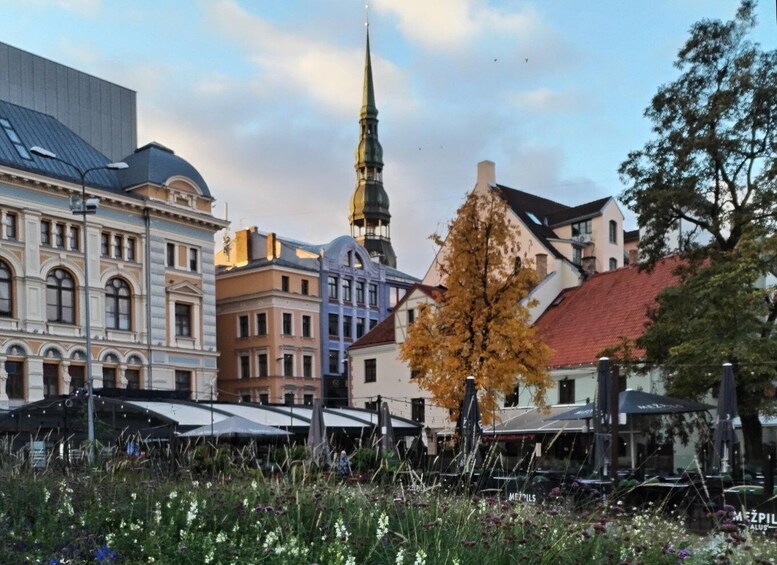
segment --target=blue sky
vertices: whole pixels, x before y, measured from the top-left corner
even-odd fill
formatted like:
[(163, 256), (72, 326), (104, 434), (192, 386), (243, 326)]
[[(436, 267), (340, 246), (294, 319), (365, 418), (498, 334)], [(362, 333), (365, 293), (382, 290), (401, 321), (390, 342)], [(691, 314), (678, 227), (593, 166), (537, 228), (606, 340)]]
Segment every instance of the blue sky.
[[(735, 0), (534, 0), (374, 0), (369, 3), (370, 34), (385, 165), (384, 182), (391, 199), (392, 235), (400, 269), (422, 277), (436, 250), (426, 236), (443, 230), (475, 180), (476, 163), (486, 158), (496, 162), (497, 182), (573, 205), (623, 191), (616, 170), (629, 151), (641, 147), (651, 134), (642, 114), (659, 85), (675, 78), (674, 60), (693, 23), (703, 18), (732, 18), (739, 3)], [(158, 140), (198, 167), (218, 200), (216, 213), (223, 217), (227, 202), (234, 229), (250, 226), (318, 244), (348, 232), (348, 202), (355, 183), (353, 164), (363, 73), (365, 6), (363, 0), (178, 0), (0, 0), (0, 40), (138, 91), (139, 144)], [(754, 39), (774, 50), (777, 34), (774, 1), (761, 0)], [(628, 228), (636, 227), (634, 218), (625, 210)]]

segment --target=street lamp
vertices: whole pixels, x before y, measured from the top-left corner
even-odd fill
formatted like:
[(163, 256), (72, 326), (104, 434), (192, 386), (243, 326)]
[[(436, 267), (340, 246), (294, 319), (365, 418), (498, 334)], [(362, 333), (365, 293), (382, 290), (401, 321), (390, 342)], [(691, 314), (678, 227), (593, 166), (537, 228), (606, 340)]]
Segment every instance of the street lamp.
[(38, 146), (30, 147), (30, 152), (42, 157), (60, 162), (70, 167), (79, 174), (81, 182), (81, 197), (72, 197), (70, 203), (72, 213), (82, 216), (84, 268), (84, 306), (86, 342), (87, 411), (88, 437), (88, 461), (91, 466), (94, 462), (94, 443), (95, 439), (94, 424), (94, 407), (92, 361), (89, 286), (87, 216), (96, 213), (99, 203), (99, 197), (87, 198), (85, 180), (88, 173), (98, 170), (121, 170), (129, 167), (125, 162), (115, 162), (100, 166), (82, 169), (78, 166), (59, 157), (55, 153)]

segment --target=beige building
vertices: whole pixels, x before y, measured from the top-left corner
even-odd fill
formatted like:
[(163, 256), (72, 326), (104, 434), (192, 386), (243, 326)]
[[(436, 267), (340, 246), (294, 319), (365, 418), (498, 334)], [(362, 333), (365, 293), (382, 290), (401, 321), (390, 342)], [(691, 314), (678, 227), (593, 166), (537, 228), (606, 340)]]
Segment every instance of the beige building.
[(286, 245), (272, 233), (266, 235), (252, 228), (236, 232), (234, 241), (228, 244), (216, 257), (218, 267), (216, 288), (218, 345), (221, 355), (219, 362), (219, 388), (223, 399), (262, 403), (312, 404), (314, 399), (321, 397), (319, 314), (321, 304), (317, 255)]

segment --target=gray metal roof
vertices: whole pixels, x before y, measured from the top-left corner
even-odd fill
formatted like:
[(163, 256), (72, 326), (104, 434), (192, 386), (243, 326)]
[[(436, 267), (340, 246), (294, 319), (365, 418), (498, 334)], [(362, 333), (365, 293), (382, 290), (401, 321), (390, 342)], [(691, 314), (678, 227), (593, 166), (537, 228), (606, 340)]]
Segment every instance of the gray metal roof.
[[(83, 170), (93, 167), (102, 166), (112, 161), (51, 116), (4, 101), (0, 101), (0, 117), (8, 120), (26, 149), (36, 146), (46, 149)], [(0, 164), (29, 172), (80, 184), (80, 176), (73, 168), (54, 160), (31, 154), (29, 160), (22, 157), (4, 130), (0, 127)], [(102, 169), (87, 173), (86, 185), (117, 193), (123, 192), (115, 171)]]
[(196, 183), (201, 190), (203, 196), (210, 198), (212, 197), (208, 187), (200, 173), (188, 162), (175, 154), (172, 150), (156, 142), (152, 142), (138, 149), (132, 154), (123, 159), (130, 167), (119, 172), (119, 177), (123, 188), (131, 188), (148, 182), (159, 185), (165, 184), (171, 177), (178, 176), (186, 177)]

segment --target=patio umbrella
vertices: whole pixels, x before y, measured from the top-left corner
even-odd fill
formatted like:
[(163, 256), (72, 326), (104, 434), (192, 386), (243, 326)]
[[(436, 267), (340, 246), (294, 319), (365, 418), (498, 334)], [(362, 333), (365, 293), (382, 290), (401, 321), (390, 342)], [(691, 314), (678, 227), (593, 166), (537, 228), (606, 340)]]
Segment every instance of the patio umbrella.
[[(661, 415), (681, 413), (702, 412), (714, 408), (709, 405), (693, 401), (680, 399), (629, 389), (619, 393), (619, 413), (630, 415)], [(588, 419), (593, 417), (593, 403), (589, 403), (554, 416), (552, 420), (571, 420)]]
[(739, 442), (734, 429), (733, 421), (737, 414), (737, 406), (736, 387), (734, 379), (733, 368), (730, 363), (724, 363), (723, 368), (723, 374), (719, 391), (714, 433), (713, 437), (714, 457), (714, 465), (719, 467), (721, 473), (727, 473), (734, 465), (733, 456), (735, 447)]
[(326, 433), (326, 428), (324, 422), (323, 406), (321, 399), (314, 400), (307, 442), (307, 446), (310, 453), (311, 462), (315, 464), (322, 469), (328, 466), (331, 461), (331, 452)]
[(187, 438), (210, 437), (275, 438), (290, 435), (286, 431), (246, 419), (239, 416), (231, 416), (214, 423), (213, 425), (208, 424), (183, 433), (179, 433), (178, 436)]
[(382, 450), (389, 452), (393, 451), (395, 447), (395, 441), (393, 428), (391, 420), (391, 416), (387, 402), (383, 402), (380, 408), (378, 416), (378, 431), (380, 435), (380, 445)]
[(594, 448), (594, 470), (598, 472), (602, 479), (605, 474), (605, 470), (607, 466), (607, 453), (609, 452), (610, 436), (608, 428), (609, 422), (609, 409), (610, 375), (610, 364), (608, 358), (604, 357), (599, 360), (597, 383), (597, 391), (593, 408)]
[(460, 467), (466, 472), (471, 472), (474, 467), (477, 458), (479, 438), (482, 434), (482, 429), (480, 419), (480, 414), (474, 376), (468, 376), (466, 382), (464, 397), (461, 407), (457, 428), (461, 439), (461, 454)]

